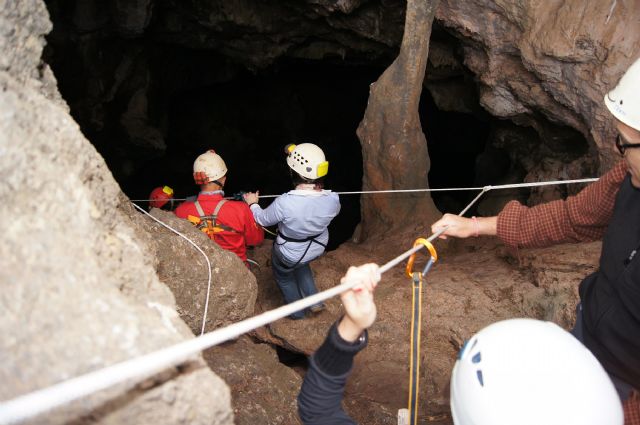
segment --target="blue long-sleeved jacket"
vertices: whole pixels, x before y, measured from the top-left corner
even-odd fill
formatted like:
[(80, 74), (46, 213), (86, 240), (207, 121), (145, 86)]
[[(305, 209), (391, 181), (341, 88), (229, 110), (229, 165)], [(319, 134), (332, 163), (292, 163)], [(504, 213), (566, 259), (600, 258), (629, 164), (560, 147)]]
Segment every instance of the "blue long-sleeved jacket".
[(305, 190), (292, 190), (276, 198), (269, 207), (263, 209), (257, 204), (251, 205), (251, 210), (257, 223), (263, 226), (269, 226), (278, 224), (278, 233), (290, 238), (303, 239), (311, 236), (320, 235), (315, 239), (322, 244), (305, 242), (287, 242), (280, 236), (275, 240), (279, 251), (285, 259), (293, 263), (299, 262), (304, 263), (311, 261), (322, 254), (329, 238), (329, 233), (327, 228), (331, 221), (340, 212), (340, 204), (338, 195), (328, 190)]

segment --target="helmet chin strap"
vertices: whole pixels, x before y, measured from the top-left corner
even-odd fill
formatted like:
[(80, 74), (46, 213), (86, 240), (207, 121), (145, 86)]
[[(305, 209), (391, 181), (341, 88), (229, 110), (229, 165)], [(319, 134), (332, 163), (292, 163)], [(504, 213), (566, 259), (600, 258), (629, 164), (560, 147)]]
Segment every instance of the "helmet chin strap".
[(209, 183), (214, 183), (218, 185), (221, 189), (224, 188), (224, 184), (218, 180), (214, 180)]

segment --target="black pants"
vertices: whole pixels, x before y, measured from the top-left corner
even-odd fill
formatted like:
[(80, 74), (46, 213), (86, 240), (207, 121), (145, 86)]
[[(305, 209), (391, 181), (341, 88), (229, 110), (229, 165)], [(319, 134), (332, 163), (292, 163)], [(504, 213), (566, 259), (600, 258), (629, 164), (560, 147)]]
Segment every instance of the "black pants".
[[(634, 390), (632, 386), (613, 375), (609, 374), (610, 379), (611, 379), (618, 394), (622, 402), (624, 403), (630, 395), (631, 391)], [(573, 329), (571, 330), (571, 334), (584, 344), (583, 335), (583, 321), (582, 306), (580, 302), (576, 309), (576, 322)]]

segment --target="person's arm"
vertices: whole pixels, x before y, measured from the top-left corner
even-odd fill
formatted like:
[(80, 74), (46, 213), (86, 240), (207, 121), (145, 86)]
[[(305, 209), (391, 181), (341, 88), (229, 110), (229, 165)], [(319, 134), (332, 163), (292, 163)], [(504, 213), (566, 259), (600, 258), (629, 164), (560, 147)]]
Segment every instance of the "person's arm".
[(266, 209), (262, 209), (258, 203), (259, 197), (259, 191), (255, 192), (249, 192), (244, 194), (243, 197), (244, 201), (248, 204), (251, 211), (256, 222), (262, 226), (272, 226), (284, 220), (284, 216), (283, 211), (280, 205), (280, 197), (276, 198)]
[(359, 282), (354, 288), (342, 294), (341, 299), (347, 314), (331, 327), (325, 341), (310, 359), (310, 367), (305, 376), (298, 400), (299, 415), (304, 425), (319, 425), (323, 424), (342, 425), (354, 425), (355, 423), (343, 410), (341, 404), (345, 386), (353, 363), (353, 357), (367, 345), (367, 336), (366, 329), (375, 321), (376, 311), (372, 292), (380, 278), (378, 266), (373, 263), (358, 267), (351, 267), (341, 282)]
[(515, 201), (508, 202), (498, 216), (492, 217), (464, 218), (446, 213), (440, 220), (433, 224), (431, 229), (434, 233), (448, 226), (441, 236), (444, 240), (448, 236), (464, 238), (472, 236), (496, 235), (511, 249), (549, 246), (558, 243), (591, 241), (600, 239), (604, 233), (612, 214), (616, 195), (627, 172), (625, 162), (621, 161), (614, 168), (574, 196), (533, 207), (526, 207)]
[(245, 244), (248, 246), (255, 246), (260, 244), (264, 239), (264, 231), (262, 227), (257, 224), (250, 209), (242, 204), (244, 229), (244, 234)]
[(498, 216), (497, 225), (497, 236), (512, 250), (523, 248), (545, 247), (561, 243), (594, 241), (602, 238), (612, 216), (616, 197), (620, 187), (627, 173), (627, 167), (625, 162), (621, 161), (597, 181), (590, 184), (577, 194), (569, 197), (565, 200), (559, 200), (532, 207), (526, 207), (515, 201), (509, 202)]
[(440, 238), (445, 240), (448, 236), (459, 238), (465, 238), (473, 236), (495, 236), (497, 232), (497, 216), (489, 217), (482, 217), (468, 218), (446, 213), (442, 218), (432, 225), (431, 229), (432, 233), (436, 233), (441, 230), (445, 229)]

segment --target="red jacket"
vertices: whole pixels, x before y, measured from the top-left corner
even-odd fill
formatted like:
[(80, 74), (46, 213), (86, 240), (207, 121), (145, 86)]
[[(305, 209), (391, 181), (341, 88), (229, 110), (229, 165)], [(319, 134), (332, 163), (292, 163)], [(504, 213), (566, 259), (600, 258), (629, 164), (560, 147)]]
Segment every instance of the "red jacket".
[[(257, 225), (247, 204), (241, 201), (231, 201), (227, 200), (218, 213), (218, 217), (217, 222), (230, 227), (239, 233), (227, 232), (222, 232), (214, 235), (213, 240), (224, 249), (234, 252), (245, 262), (247, 258), (246, 253), (246, 246), (252, 246), (257, 245), (263, 241), (264, 237), (263, 229)], [(206, 193), (200, 193), (197, 199), (206, 215), (213, 214), (215, 208), (219, 201), (223, 199), (223, 195), (219, 193), (210, 194)], [(178, 217), (186, 219), (190, 215), (197, 217), (200, 216), (195, 206), (194, 202), (184, 202), (176, 208), (175, 213)]]

